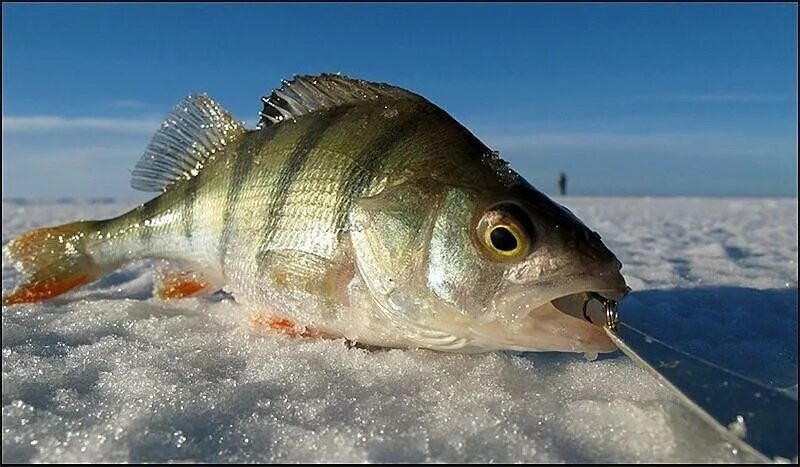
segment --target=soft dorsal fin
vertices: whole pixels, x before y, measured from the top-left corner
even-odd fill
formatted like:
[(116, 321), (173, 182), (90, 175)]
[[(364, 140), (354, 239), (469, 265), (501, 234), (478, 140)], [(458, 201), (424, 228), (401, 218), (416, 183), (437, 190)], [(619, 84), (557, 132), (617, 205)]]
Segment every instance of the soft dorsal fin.
[(424, 98), (407, 90), (386, 84), (354, 79), (339, 74), (322, 74), (318, 76), (296, 76), (290, 81), (284, 81), (281, 89), (275, 89), (269, 97), (262, 97), (263, 109), (260, 113), (261, 118), (257, 128), (261, 128), (319, 110), (349, 104), (383, 98), (405, 100), (414, 100), (427, 102)]
[(215, 158), (217, 153), (225, 147), (240, 138), (246, 131), (243, 125), (237, 121), (216, 102), (204, 94), (189, 96), (177, 105), (158, 130), (133, 170), (131, 184), (134, 189), (145, 191), (163, 191), (174, 182), (180, 179), (189, 179), (197, 175), (204, 165)]

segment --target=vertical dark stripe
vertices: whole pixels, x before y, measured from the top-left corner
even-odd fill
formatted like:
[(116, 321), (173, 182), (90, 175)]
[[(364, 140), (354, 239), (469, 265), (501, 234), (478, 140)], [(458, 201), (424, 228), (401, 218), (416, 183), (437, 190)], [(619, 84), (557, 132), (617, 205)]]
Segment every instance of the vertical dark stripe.
[(251, 133), (244, 138), (234, 154), (229, 155), (233, 160), (233, 166), (226, 193), (223, 216), (222, 231), (219, 244), (220, 264), (224, 264), (228, 246), (233, 230), (233, 212), (237, 205), (242, 190), (254, 164), (254, 160), (259, 155), (254, 151), (250, 150), (254, 144), (260, 144), (265, 139), (274, 139), (282, 126), (272, 126), (260, 131), (269, 133)]
[(142, 245), (146, 247), (150, 243), (153, 232), (153, 226), (145, 225), (145, 221), (151, 220), (157, 213), (162, 199), (165, 195), (163, 194), (138, 207), (136, 210), (137, 214), (136, 221), (139, 225), (138, 230), (138, 235)]
[(361, 197), (364, 191), (373, 181), (380, 172), (389, 157), (400, 144), (417, 129), (420, 120), (418, 115), (412, 113), (407, 116), (405, 120), (389, 127), (384, 133), (374, 140), (360, 152), (344, 177), (342, 185), (339, 190), (338, 202), (335, 208), (336, 222), (333, 230), (340, 235), (344, 232), (348, 219), (349, 213), (357, 199)]
[(347, 113), (350, 107), (338, 107), (331, 110), (322, 117), (315, 118), (298, 141), (288, 159), (286, 165), (281, 172), (277, 181), (275, 192), (265, 216), (264, 234), (259, 245), (258, 252), (259, 257), (258, 261), (260, 272), (264, 262), (261, 258), (267, 247), (274, 237), (278, 225), (282, 218), (291, 188), (296, 181), (311, 152), (320, 142), (328, 130), (334, 127)]
[(194, 220), (194, 209), (198, 195), (198, 191), (200, 184), (201, 175), (197, 175), (192, 177), (183, 184), (183, 193), (182, 220), (183, 231), (185, 237), (190, 238), (193, 236)]

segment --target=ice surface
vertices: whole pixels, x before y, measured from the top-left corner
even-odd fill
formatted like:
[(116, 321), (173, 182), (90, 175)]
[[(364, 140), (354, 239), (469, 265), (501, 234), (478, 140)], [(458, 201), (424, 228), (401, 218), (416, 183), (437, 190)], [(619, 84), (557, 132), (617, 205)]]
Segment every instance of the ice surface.
[[(577, 354), (496, 353), (470, 356), (406, 350), (371, 351), (346, 347), (342, 342), (295, 339), (249, 328), (243, 311), (225, 295), (163, 304), (151, 298), (152, 276), (147, 264), (134, 264), (66, 297), (42, 305), (3, 308), (2, 462), (182, 461), (227, 462), (335, 461), (558, 462), (747, 462), (655, 380), (619, 352), (592, 360)], [(599, 233), (625, 265), (623, 271), (634, 291), (621, 305), (621, 318), (663, 340), (797, 396), (797, 201), (788, 199), (568, 198), (559, 199)], [(45, 204), (3, 203), (2, 243), (29, 228), (118, 214), (131, 205), (86, 203)], [(19, 277), (4, 263), (3, 291), (11, 289)]]

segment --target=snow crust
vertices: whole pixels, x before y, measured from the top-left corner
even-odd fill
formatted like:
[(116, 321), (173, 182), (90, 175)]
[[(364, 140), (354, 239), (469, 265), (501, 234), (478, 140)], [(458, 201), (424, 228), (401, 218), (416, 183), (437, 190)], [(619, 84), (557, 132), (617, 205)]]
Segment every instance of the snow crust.
[[(495, 353), (480, 355), (453, 355), (421, 350), (367, 350), (347, 347), (342, 341), (299, 339), (251, 328), (245, 311), (224, 294), (164, 304), (152, 298), (151, 266), (141, 263), (128, 266), (83, 289), (44, 304), (4, 307), (2, 315), (2, 462), (518, 462), (743, 462), (752, 460), (734, 450), (645, 371), (618, 352), (593, 359), (577, 354), (533, 353)], [(678, 347), (797, 396), (797, 199), (601, 198), (558, 198), (598, 233), (624, 264), (623, 272), (634, 291), (621, 305), (622, 319)], [(36, 204), (20, 202), (3, 203), (2, 242), (33, 227), (116, 215), (132, 207), (131, 203), (80, 203)], [(2, 283), (4, 293), (13, 288), (20, 277), (4, 262)]]

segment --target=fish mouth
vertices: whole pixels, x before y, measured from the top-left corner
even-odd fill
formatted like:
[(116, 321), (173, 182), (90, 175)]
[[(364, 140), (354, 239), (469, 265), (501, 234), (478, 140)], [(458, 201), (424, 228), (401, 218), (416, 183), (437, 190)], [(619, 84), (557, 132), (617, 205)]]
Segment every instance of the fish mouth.
[(604, 329), (607, 320), (604, 306), (597, 298), (616, 301), (621, 300), (630, 290), (619, 272), (602, 276), (574, 278), (577, 280), (563, 282), (561, 286), (555, 289), (537, 305), (531, 302), (528, 294), (521, 291), (504, 300), (508, 309), (525, 309), (526, 315), (512, 325), (513, 331), (505, 333), (505, 348), (526, 351), (550, 351), (595, 353), (612, 352), (617, 348)]
[(627, 287), (625, 290), (615, 289), (617, 290), (590, 291), (580, 292), (563, 296), (552, 300), (549, 303), (557, 310), (570, 316), (583, 319), (591, 323), (602, 327), (609, 324), (604, 302), (619, 302), (631, 290)]
[(610, 324), (603, 301), (619, 302), (631, 289), (624, 289), (584, 291), (563, 296), (552, 300), (545, 305), (545, 310), (540, 310), (540, 315), (547, 314), (562, 327), (572, 333), (576, 340), (574, 347), (577, 351), (592, 352), (610, 352), (616, 350), (616, 346), (610, 338), (604, 328)]

